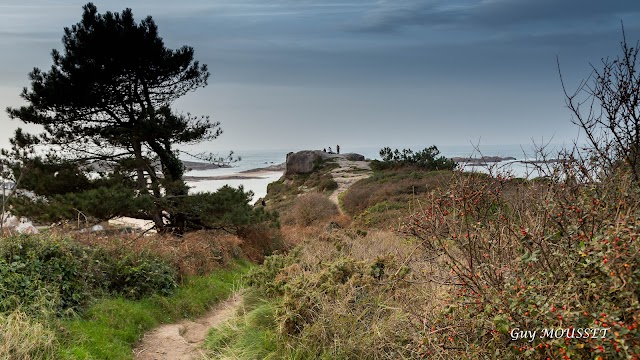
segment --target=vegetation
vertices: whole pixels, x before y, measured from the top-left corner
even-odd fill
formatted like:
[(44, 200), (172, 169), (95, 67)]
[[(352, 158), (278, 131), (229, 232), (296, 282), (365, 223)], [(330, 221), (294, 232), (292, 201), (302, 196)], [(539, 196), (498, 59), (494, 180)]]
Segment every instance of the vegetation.
[(375, 160), (371, 162), (372, 169), (379, 170), (402, 167), (409, 166), (429, 170), (454, 170), (457, 164), (443, 156), (438, 156), (440, 153), (435, 145), (414, 153), (411, 149), (404, 149), (401, 151), (397, 149), (392, 151), (388, 146), (380, 150), (380, 155), (382, 161)]
[[(566, 151), (559, 162), (541, 163), (542, 178), (529, 181), (500, 173), (476, 174), (450, 170), (430, 171), (419, 165), (421, 156), (383, 149), (384, 161), (374, 164), (374, 175), (353, 185), (341, 198), (342, 206), (353, 219), (340, 227), (312, 224), (315, 235), (298, 232), (304, 238), (290, 254), (272, 256), (250, 274), (248, 283), (261, 294), (270, 311), (259, 328), (279, 342), (262, 349), (274, 349), (284, 358), (437, 358), (441, 359), (518, 358), (640, 359), (640, 263), (638, 238), (640, 197), (634, 159), (637, 104), (629, 91), (639, 85), (635, 75), (636, 51), (623, 43), (623, 56), (595, 74), (593, 85), (579, 88), (603, 105), (602, 117), (576, 120), (593, 144), (585, 151)], [(212, 344), (220, 345), (220, 339), (243, 339), (251, 332), (238, 325), (233, 331), (212, 333)], [(252, 350), (269, 357), (273, 352), (260, 353), (259, 342), (252, 342)], [(569, 106), (583, 104), (568, 96)], [(296, 225), (285, 225), (282, 232), (289, 233)], [(287, 183), (282, 183), (278, 193), (287, 192)], [(239, 348), (230, 340), (230, 348)]]
[(266, 200), (270, 204), (269, 208), (277, 210), (280, 213), (291, 206), (293, 202), (299, 195), (310, 192), (332, 192), (339, 187), (331, 175), (331, 171), (339, 166), (332, 158), (315, 164), (313, 173), (307, 174), (296, 174), (286, 176), (279, 180), (268, 185)]
[(58, 359), (131, 359), (131, 349), (140, 338), (144, 332), (162, 323), (172, 322), (182, 318), (190, 318), (203, 314), (214, 303), (225, 299), (240, 286), (240, 276), (251, 267), (247, 262), (241, 262), (229, 269), (215, 271), (205, 277), (189, 278), (169, 297), (156, 296), (137, 301), (133, 301), (121, 298), (107, 299), (97, 302), (80, 318), (62, 321), (61, 325), (65, 330), (65, 335), (60, 340)]
[(217, 328), (212, 329), (204, 346), (209, 357), (213, 359), (280, 359), (286, 351), (279, 340), (278, 334), (274, 324), (276, 304), (271, 301), (264, 299), (256, 290), (248, 290), (243, 295), (243, 304), (237, 317)]
[(0, 312), (8, 312), (17, 307), (35, 316), (44, 308), (55, 311), (59, 315), (82, 310), (91, 298), (108, 294), (136, 299), (156, 293), (168, 295), (176, 288), (176, 271), (160, 259), (149, 253), (132, 254), (86, 247), (63, 238), (44, 236), (20, 236), (0, 239), (0, 286), (3, 290), (0, 294)]
[[(227, 187), (214, 194), (188, 195), (170, 142), (198, 140), (218, 125), (175, 115), (168, 109), (173, 97), (145, 99), (124, 104), (134, 111), (131, 136), (123, 136), (117, 120), (99, 126), (74, 124), (75, 116), (87, 120), (92, 105), (127, 116), (108, 87), (82, 96), (64, 85), (108, 79), (99, 71), (80, 78), (93, 64), (71, 62), (84, 51), (98, 52), (86, 39), (110, 40), (115, 28), (152, 41), (148, 45), (165, 57), (156, 83), (143, 76), (133, 85), (115, 75), (113, 87), (145, 92), (146, 85), (169, 87), (174, 96), (204, 85), (208, 72), (194, 61), (189, 47), (175, 52), (164, 49), (150, 18), (136, 26), (130, 13), (98, 15), (94, 6), (88, 3), (82, 22), (65, 32), (66, 56), (54, 52), (54, 66), (50, 73), (32, 72), (32, 90), (24, 92), (30, 106), (9, 110), (15, 117), (46, 125), (47, 136), (37, 137), (17, 131), (12, 143), (10, 168), (25, 188), (45, 197), (13, 198), (14, 210), (28, 212), (42, 206), (39, 216), (50, 221), (71, 216), (92, 205), (91, 217), (104, 218), (133, 211), (152, 218), (167, 211), (167, 227), (182, 232), (199, 228), (207, 231), (139, 238), (49, 234), (0, 238), (0, 358), (131, 359), (131, 349), (145, 331), (164, 322), (198, 315), (245, 284), (243, 306), (233, 319), (211, 331), (204, 347), (211, 358), (369, 359), (408, 358), (465, 359), (491, 358), (640, 359), (640, 191), (638, 179), (638, 78), (635, 67), (639, 50), (622, 43), (623, 56), (596, 69), (592, 86), (580, 86), (576, 94), (585, 95), (602, 108), (583, 117), (577, 95), (567, 94), (567, 102), (591, 144), (586, 151), (567, 150), (558, 161), (541, 165), (542, 177), (532, 180), (520, 179), (501, 173), (482, 174), (461, 172), (433, 146), (422, 151), (381, 149), (382, 162), (373, 162), (374, 175), (354, 184), (340, 199), (345, 215), (326, 197), (337, 185), (330, 175), (335, 162), (318, 162), (312, 174), (287, 177), (268, 186), (267, 206), (278, 211), (284, 223), (279, 228), (276, 215), (249, 205), (250, 194)], [(116, 149), (115, 170), (96, 178), (87, 177), (87, 159), (78, 156), (64, 129), (97, 136), (96, 144), (82, 143), (81, 153), (107, 142)], [(51, 141), (66, 157), (36, 157), (32, 146)], [(176, 131), (156, 138), (142, 136), (141, 129), (160, 124)], [(51, 92), (55, 84), (68, 92), (69, 100)], [(159, 161), (163, 178), (153, 176), (152, 161)], [(116, 102), (96, 105), (96, 95)], [(257, 267), (241, 259), (242, 255), (263, 264)], [(63, 104), (84, 105), (73, 110)]]
[(288, 224), (296, 224), (305, 226), (309, 226), (315, 222), (326, 220), (338, 214), (338, 207), (330, 200), (326, 196), (316, 192), (310, 192), (298, 197), (293, 201), (290, 209), (281, 211), (283, 223)]
[(19, 309), (10, 312), (0, 314), (0, 353), (0, 358), (7, 359), (41, 359), (54, 358), (58, 345), (55, 333), (52, 329), (42, 324), (42, 322), (33, 318)]
[(640, 76), (637, 71), (640, 46), (630, 46), (627, 42), (623, 27), (623, 39), (621, 43), (621, 54), (613, 58), (602, 59), (602, 68), (592, 67), (592, 72), (586, 80), (582, 81), (575, 91), (571, 92), (567, 90), (563, 80), (566, 104), (572, 113), (572, 122), (580, 127), (589, 145), (588, 150), (589, 163), (606, 175), (612, 175), (619, 171), (630, 171), (636, 183), (640, 180), (640, 134), (638, 130), (640, 118), (637, 111), (640, 100)]
[[(131, 350), (144, 332), (159, 324), (202, 314), (215, 302), (225, 299), (241, 285), (240, 276), (252, 267), (250, 263), (239, 259), (241, 239), (226, 239), (220, 235), (209, 238), (203, 233), (197, 240), (194, 233), (179, 243), (190, 248), (186, 258), (181, 258), (177, 252), (181, 248), (167, 239), (145, 239), (140, 243), (120, 238), (107, 239), (86, 235), (74, 239), (57, 235), (47, 234), (0, 238), (0, 358), (127, 359), (131, 357)], [(193, 273), (205, 273), (205, 275), (188, 275)], [(212, 246), (217, 238), (219, 246)], [(226, 264), (228, 269), (219, 269)], [(204, 264), (207, 270), (200, 268)]]
[(10, 117), (28, 124), (43, 125), (44, 132), (37, 135), (28, 134), (18, 129), (11, 141), (12, 147), (1, 151), (5, 177), (12, 177), (22, 190), (31, 191), (33, 195), (23, 192), (11, 193), (12, 213), (46, 223), (83, 217), (95, 223), (119, 216), (126, 216), (153, 221), (157, 230), (183, 233), (190, 230), (230, 228), (266, 220), (263, 214), (246, 206), (253, 194), (227, 188), (215, 194), (188, 195), (188, 188), (183, 179), (185, 168), (174, 147), (179, 144), (191, 144), (216, 138), (222, 133), (219, 124), (207, 118), (176, 113), (171, 107), (178, 98), (207, 85), (208, 68), (194, 59), (194, 49), (187, 46), (174, 50), (166, 48), (151, 16), (136, 24), (131, 9), (118, 13), (107, 12), (101, 15), (92, 3), (87, 3), (80, 22), (64, 30), (63, 51), (52, 50), (53, 65), (48, 72), (35, 68), (29, 75), (31, 86), (20, 94), (29, 105), (6, 109)]

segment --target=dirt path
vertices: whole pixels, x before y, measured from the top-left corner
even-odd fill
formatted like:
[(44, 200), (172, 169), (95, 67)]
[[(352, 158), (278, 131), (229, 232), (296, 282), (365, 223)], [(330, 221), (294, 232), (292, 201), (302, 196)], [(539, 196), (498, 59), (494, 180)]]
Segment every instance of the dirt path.
[(199, 349), (206, 337), (210, 328), (217, 326), (234, 316), (237, 309), (241, 306), (242, 298), (241, 294), (235, 294), (234, 296), (217, 305), (204, 316), (198, 319), (192, 321), (184, 320), (179, 323), (162, 325), (146, 334), (138, 346), (133, 350), (135, 359), (140, 360), (183, 360), (200, 359), (204, 358), (204, 353)]
[(338, 189), (333, 192), (329, 198), (333, 202), (338, 206), (341, 213), (343, 212), (339, 205), (339, 200), (338, 202), (339, 195), (346, 191), (354, 183), (362, 179), (368, 178), (372, 173), (368, 161), (351, 161), (344, 158), (336, 158), (336, 161), (339, 165), (339, 167), (332, 170), (331, 175), (338, 185)]

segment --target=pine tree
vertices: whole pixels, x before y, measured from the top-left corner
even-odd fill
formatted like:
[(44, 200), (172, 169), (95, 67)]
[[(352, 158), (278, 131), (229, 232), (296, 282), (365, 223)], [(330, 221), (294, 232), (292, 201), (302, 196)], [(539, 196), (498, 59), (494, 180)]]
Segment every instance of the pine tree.
[[(189, 192), (183, 178), (185, 169), (174, 146), (178, 144), (190, 144), (217, 138), (221, 133), (220, 124), (207, 118), (175, 113), (171, 107), (178, 98), (207, 85), (209, 74), (207, 66), (194, 60), (194, 49), (188, 45), (176, 50), (166, 48), (151, 16), (137, 23), (130, 8), (118, 13), (109, 12), (99, 14), (95, 5), (89, 3), (83, 7), (84, 11), (80, 22), (64, 30), (62, 52), (54, 49), (52, 53), (53, 64), (48, 72), (35, 68), (29, 75), (31, 87), (23, 89), (21, 96), (29, 105), (6, 109), (10, 117), (29, 124), (43, 125), (44, 131), (37, 136), (25, 136), (20, 129), (13, 140), (24, 140), (23, 148), (39, 147), (42, 151), (29, 159), (11, 159), (11, 151), (3, 151), (5, 160), (16, 172), (28, 165), (30, 175), (23, 180), (23, 187), (40, 196), (35, 199), (22, 199), (15, 204), (16, 210), (51, 221), (79, 212), (100, 219), (123, 215), (152, 220), (158, 229), (187, 230), (187, 224), (206, 229), (207, 224), (195, 218), (186, 219), (189, 214), (181, 203)], [(47, 205), (51, 211), (34, 211)]]

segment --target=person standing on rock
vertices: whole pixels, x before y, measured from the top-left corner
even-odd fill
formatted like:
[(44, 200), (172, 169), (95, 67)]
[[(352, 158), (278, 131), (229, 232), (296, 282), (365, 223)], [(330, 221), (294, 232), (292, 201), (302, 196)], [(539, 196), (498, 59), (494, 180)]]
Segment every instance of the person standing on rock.
[(338, 145), (337, 144), (336, 149), (337, 154), (340, 154), (340, 146)]
[(330, 146), (328, 149), (328, 153), (331, 154), (332, 154), (332, 150)]

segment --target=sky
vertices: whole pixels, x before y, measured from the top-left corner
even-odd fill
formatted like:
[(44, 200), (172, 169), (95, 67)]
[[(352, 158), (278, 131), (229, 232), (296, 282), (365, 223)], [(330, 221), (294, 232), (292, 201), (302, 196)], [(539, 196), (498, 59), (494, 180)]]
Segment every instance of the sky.
[[(197, 60), (208, 65), (211, 75), (208, 86), (178, 100), (174, 105), (176, 111), (208, 116), (221, 123), (224, 134), (214, 141), (197, 147), (209, 151), (260, 149), (319, 149), (340, 144), (343, 151), (360, 147), (419, 147), (473, 144), (489, 145), (545, 143), (569, 143), (580, 135), (565, 104), (558, 72), (557, 58), (567, 87), (575, 90), (580, 80), (589, 76), (592, 64), (597, 68), (602, 58), (619, 54), (623, 21), (627, 40), (635, 44), (640, 37), (640, 1), (634, 0), (316, 0), (187, 0), (99, 1), (94, 1), (100, 13), (131, 8), (137, 21), (151, 14), (167, 47), (193, 46)], [(0, 108), (25, 104), (18, 96), (22, 88), (29, 85), (27, 74), (35, 67), (47, 70), (51, 65), (51, 49), (61, 49), (62, 29), (79, 22), (85, 2), (70, 0), (0, 0)], [(36, 131), (16, 120), (10, 120), (4, 111), (0, 112), (0, 147), (8, 147), (8, 140), (17, 126)]]

